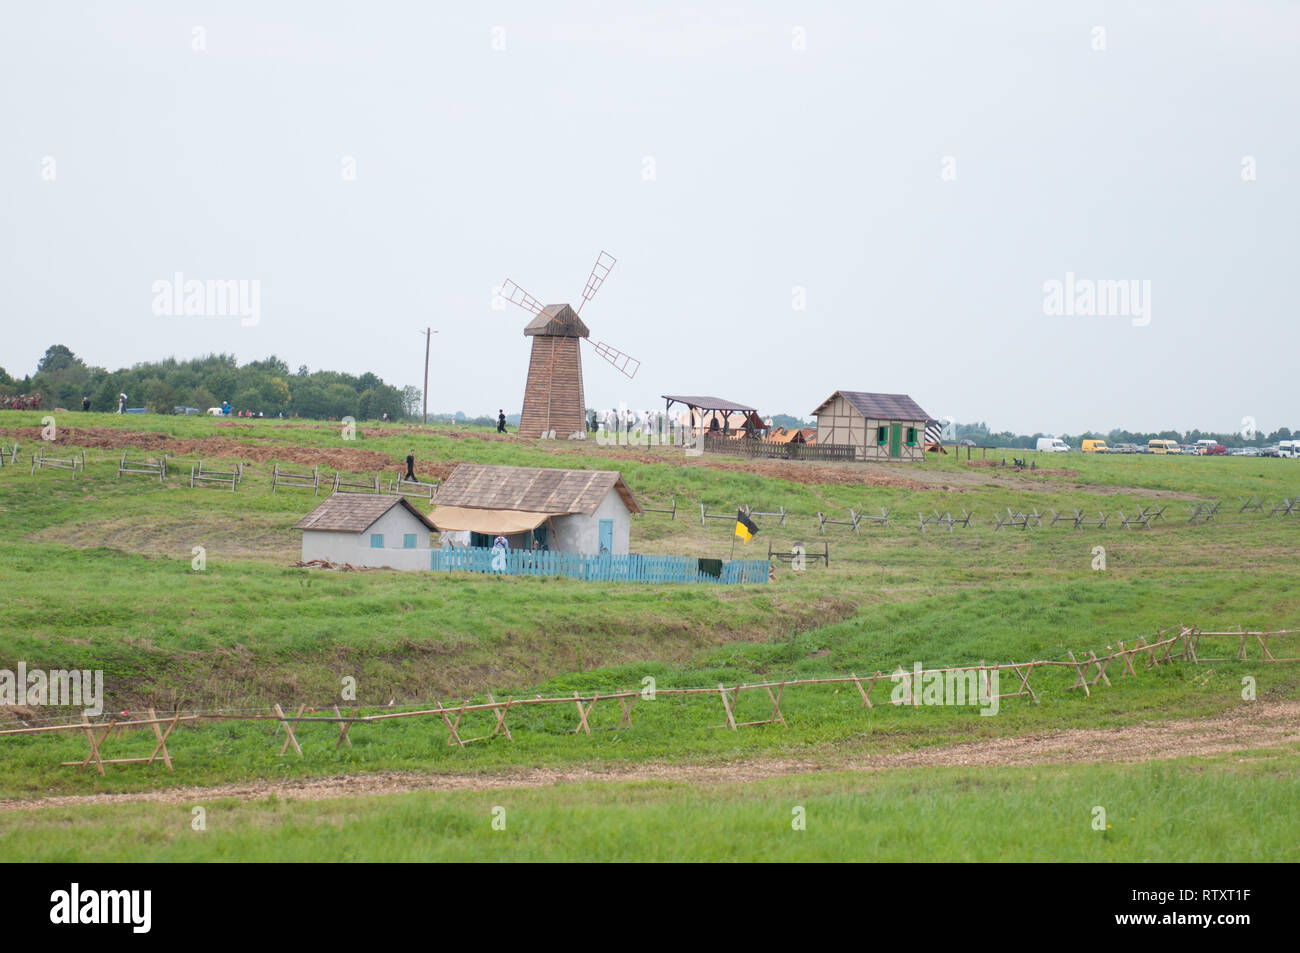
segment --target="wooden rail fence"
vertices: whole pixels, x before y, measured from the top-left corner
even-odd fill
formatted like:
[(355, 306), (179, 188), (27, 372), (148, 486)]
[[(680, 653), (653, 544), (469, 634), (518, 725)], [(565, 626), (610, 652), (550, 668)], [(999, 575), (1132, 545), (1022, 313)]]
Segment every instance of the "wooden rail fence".
[(213, 484), (229, 485), (232, 493), (236, 491), (237, 486), (242, 482), (243, 470), (243, 463), (236, 463), (229, 471), (215, 470), (210, 467), (205, 469), (202, 459), (197, 465), (191, 467), (189, 486), (193, 488)]
[(298, 473), (282, 470), (277, 463), (273, 464), (272, 477), (272, 493), (276, 492), (279, 487), (305, 488), (313, 489), (313, 495), (318, 495), (320, 484), (319, 465), (314, 466), (310, 473)]
[(703, 441), (703, 448), (706, 453), (740, 456), (751, 458), (817, 461), (857, 461), (856, 447), (851, 446), (831, 445), (783, 444), (769, 443), (756, 438), (725, 437), (706, 434)]
[(669, 515), (671, 519), (675, 520), (677, 505), (675, 497), (671, 501), (671, 508), (656, 508), (645, 506), (642, 507), (643, 511), (649, 513), (665, 513)]
[(439, 484), (439, 481), (428, 482), (407, 480), (400, 477), (396, 479), (390, 478), (387, 490), (389, 494), (423, 498), (427, 498), (430, 503), (434, 502)]
[(117, 476), (119, 480), (123, 473), (145, 475), (151, 477), (157, 477), (160, 483), (164, 482), (167, 474), (167, 460), (165, 456), (159, 458), (134, 461), (128, 459), (128, 451), (124, 451), (118, 466)]
[(83, 450), (70, 457), (55, 457), (47, 456), (43, 448), (36, 451), (32, 457), (31, 472), (33, 476), (37, 470), (49, 468), (70, 471), (75, 480), (78, 472), (85, 473), (85, 455)]
[[(776, 724), (789, 727), (781, 706), (787, 691), (808, 686), (852, 685), (860, 700), (860, 708), (874, 709), (871, 692), (883, 677), (901, 687), (901, 698), (891, 698), (888, 704), (915, 707), (926, 705), (920, 685), (933, 675), (956, 681), (970, 675), (975, 683), (977, 701), (1022, 697), (1038, 700), (1029, 680), (1037, 669), (1061, 668), (1074, 677), (1068, 690), (1081, 689), (1088, 698), (1099, 685), (1113, 685), (1107, 669), (1119, 662), (1116, 678), (1136, 676), (1140, 671), (1179, 661), (1190, 662), (1250, 661), (1248, 649), (1252, 643), (1260, 648), (1260, 663), (1300, 662), (1300, 656), (1277, 657), (1273, 653), (1274, 641), (1300, 635), (1300, 630), (1246, 631), (1203, 631), (1196, 627), (1179, 625), (1177, 633), (1160, 632), (1151, 643), (1140, 637), (1130, 648), (1118, 641), (1118, 648), (1100, 656), (1090, 650), (1083, 659), (1069, 649), (1066, 659), (968, 665), (908, 671), (901, 666), (888, 675), (879, 670), (868, 676), (845, 675), (816, 678), (797, 678), (711, 687), (654, 689), (654, 697), (715, 697), (721, 704), (723, 722), (718, 727), (734, 731), (747, 727)], [(84, 759), (59, 763), (84, 769), (93, 764), (101, 775), (105, 765), (161, 762), (171, 771), (173, 762), (165, 742), (180, 723), (249, 721), (273, 723), (275, 738), (283, 737), (281, 756), (292, 747), (299, 758), (304, 756), (297, 732), (306, 724), (328, 724), (338, 732), (334, 747), (351, 746), (349, 732), (354, 726), (407, 718), (433, 717), (440, 720), (447, 732), (447, 745), (463, 748), (468, 744), (500, 737), (514, 741), (507, 719), (510, 713), (540, 706), (576, 707), (577, 721), (569, 734), (592, 734), (591, 716), (597, 702), (618, 702), (621, 716), (613, 730), (631, 729), (633, 708), (648, 689), (627, 689), (567, 696), (487, 698), (487, 702), (435, 703), (433, 707), (361, 715), (357, 706), (346, 716), (335, 703), (322, 714), (302, 703), (291, 716), (277, 703), (268, 712), (175, 712), (159, 716), (150, 708), (149, 717), (92, 723), (83, 713), (80, 722), (2, 730), (0, 736), (64, 733), (84, 733), (90, 750)], [(149, 727), (156, 743), (149, 757), (104, 759), (101, 748), (114, 732)], [(741, 694), (762, 692), (766, 717), (738, 721), (737, 708)], [(1238, 640), (1238, 648), (1234, 655), (1215, 659), (1199, 655), (1198, 647), (1204, 639)], [(465, 716), (488, 712), (493, 716), (491, 732), (471, 737), (463, 736)], [(1011, 690), (994, 692), (1004, 675), (1015, 679)]]
[(333, 493), (350, 492), (381, 493), (381, 487), (379, 475), (375, 475), (372, 481), (362, 481), (344, 480), (342, 472), (336, 471), (333, 483)]

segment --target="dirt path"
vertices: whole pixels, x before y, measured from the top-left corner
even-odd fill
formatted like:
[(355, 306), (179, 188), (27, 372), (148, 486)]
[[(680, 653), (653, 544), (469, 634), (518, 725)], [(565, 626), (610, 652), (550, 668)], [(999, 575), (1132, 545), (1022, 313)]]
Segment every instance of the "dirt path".
[(549, 786), (554, 784), (611, 781), (667, 780), (706, 784), (737, 783), (823, 771), (873, 771), (925, 766), (1016, 766), (1082, 763), (1132, 763), (1300, 744), (1300, 700), (1280, 702), (1256, 702), (1206, 719), (1157, 722), (1109, 730), (1075, 730), (995, 739), (893, 753), (854, 756), (835, 753), (823, 758), (789, 759), (762, 758), (719, 764), (662, 764), (594, 769), (575, 768), (533, 769), (497, 775), (451, 775), (402, 773), (339, 776), (158, 790), (149, 792), (0, 800), (0, 812), (99, 804), (129, 803), (188, 804), (227, 797), (250, 802), (273, 794), (282, 799), (313, 800), (422, 791), (478, 791)]

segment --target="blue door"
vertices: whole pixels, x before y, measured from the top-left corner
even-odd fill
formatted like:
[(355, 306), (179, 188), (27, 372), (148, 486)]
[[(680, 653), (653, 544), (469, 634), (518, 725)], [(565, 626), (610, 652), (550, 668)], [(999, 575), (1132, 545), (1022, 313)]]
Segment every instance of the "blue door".
[(599, 546), (598, 551), (600, 555), (608, 555), (612, 554), (613, 535), (613, 519), (602, 519), (599, 521), (598, 538)]

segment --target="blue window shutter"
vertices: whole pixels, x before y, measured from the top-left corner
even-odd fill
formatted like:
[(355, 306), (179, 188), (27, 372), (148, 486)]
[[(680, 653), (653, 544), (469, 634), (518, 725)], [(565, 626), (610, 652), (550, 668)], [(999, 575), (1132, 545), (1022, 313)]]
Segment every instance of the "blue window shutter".
[(370, 534), (370, 548), (382, 549), (384, 546), (384, 538), (383, 534)]
[(416, 534), (404, 534), (403, 543), (403, 548), (408, 549), (413, 549), (417, 548), (417, 539)]

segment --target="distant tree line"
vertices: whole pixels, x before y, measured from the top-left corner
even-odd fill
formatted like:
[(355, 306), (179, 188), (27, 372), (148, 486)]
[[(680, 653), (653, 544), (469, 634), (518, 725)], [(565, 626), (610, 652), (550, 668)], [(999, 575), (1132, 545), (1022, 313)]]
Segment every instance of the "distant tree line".
[(1266, 435), (1262, 430), (1249, 439), (1241, 433), (1217, 433), (1194, 429), (1183, 432), (1173, 430), (1136, 432), (1115, 428), (1105, 433), (1088, 431), (1077, 434), (1051, 434), (1037, 433), (1030, 435), (1015, 434), (1009, 431), (991, 432), (984, 422), (972, 424), (956, 424), (957, 439), (970, 439), (979, 445), (1021, 449), (1033, 449), (1039, 437), (1057, 436), (1077, 450), (1084, 439), (1103, 439), (1110, 445), (1129, 443), (1143, 446), (1153, 439), (1173, 440), (1181, 444), (1192, 444), (1201, 439), (1213, 439), (1226, 447), (1260, 446), (1296, 438), (1291, 429), (1284, 427)]
[(247, 411), (264, 415), (324, 419), (352, 416), (358, 420), (415, 418), (420, 413), (421, 391), (414, 387), (396, 388), (369, 371), (358, 376), (334, 371), (310, 371), (305, 365), (292, 372), (286, 362), (274, 356), (240, 366), (232, 354), (213, 354), (180, 362), (174, 358), (138, 364), (115, 371), (90, 366), (64, 345), (54, 345), (46, 350), (34, 373), (17, 380), (0, 367), (0, 395), (41, 394), (41, 409), (65, 408), (80, 411), (83, 398), (89, 398), (91, 411), (110, 412), (117, 410), (119, 392), (128, 394), (128, 407), (143, 407), (154, 413), (173, 413), (175, 407), (195, 407), (201, 412), (229, 400), (233, 412)]

